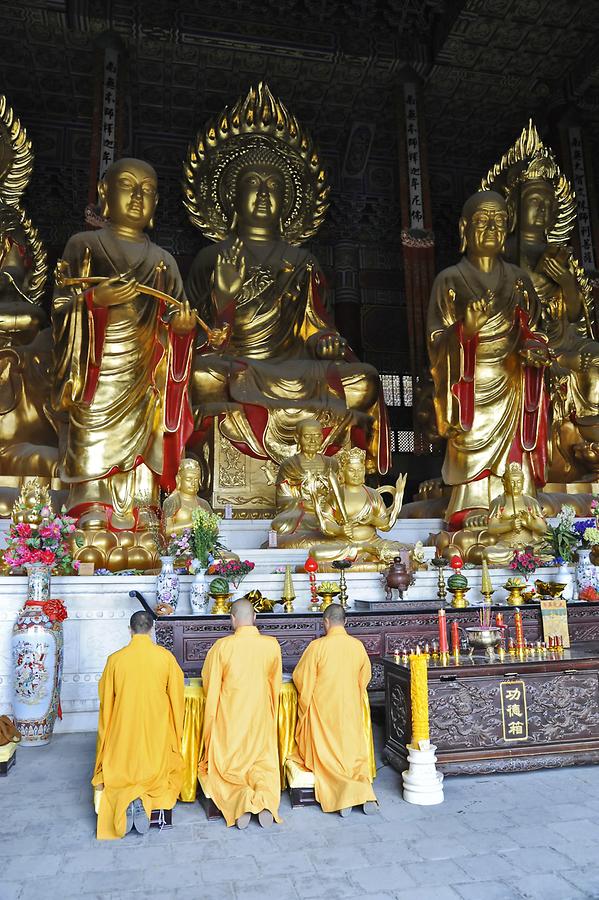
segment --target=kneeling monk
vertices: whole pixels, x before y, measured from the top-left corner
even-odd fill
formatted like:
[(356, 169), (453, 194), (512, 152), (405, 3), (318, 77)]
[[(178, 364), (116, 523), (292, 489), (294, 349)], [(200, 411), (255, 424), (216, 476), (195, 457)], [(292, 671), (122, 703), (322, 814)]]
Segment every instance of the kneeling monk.
[(183, 781), (183, 763), (181, 748), (184, 708), (184, 675), (171, 652), (154, 644), (150, 634), (153, 624), (152, 616), (144, 610), (133, 613), (130, 621), (131, 641), (129, 645), (109, 656), (99, 684), (100, 706), (96, 762), (92, 785), (102, 790), (97, 826), (97, 839), (122, 838), (134, 826), (141, 834), (148, 831), (152, 809), (171, 809), (176, 803)]
[(258, 815), (260, 824), (266, 828), (275, 820), (279, 823), (280, 783), (277, 735), (277, 721), (279, 697), (282, 681), (282, 659), (277, 638), (261, 635), (255, 625), (255, 611), (250, 601), (239, 599), (231, 605), (231, 621), (235, 634), (216, 641), (207, 654), (202, 671), (203, 685), (205, 696), (204, 731), (204, 755), (199, 768), (204, 775), (207, 792), (223, 815), (228, 826), (248, 827), (252, 812)]
[(309, 643), (292, 676), (298, 692), (298, 720), (296, 732), (299, 760), (315, 776), (315, 795), (324, 812), (340, 811), (342, 816), (348, 815), (354, 805), (362, 805), (365, 813), (377, 812), (378, 806), (370, 779), (368, 746), (363, 723), (364, 693), (371, 678), (371, 664), (362, 642), (349, 636), (344, 628), (345, 612), (340, 604), (330, 604), (323, 614), (325, 636)]

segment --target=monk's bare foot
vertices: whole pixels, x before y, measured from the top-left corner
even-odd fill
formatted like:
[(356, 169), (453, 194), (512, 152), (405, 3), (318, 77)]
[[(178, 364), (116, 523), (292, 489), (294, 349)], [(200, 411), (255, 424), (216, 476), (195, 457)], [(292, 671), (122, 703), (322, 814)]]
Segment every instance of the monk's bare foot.
[(364, 814), (368, 815), (372, 815), (378, 813), (379, 809), (378, 802), (374, 801), (368, 801), (363, 804), (363, 810)]
[(263, 810), (258, 813), (258, 818), (260, 825), (264, 828), (270, 828), (273, 824), (274, 818), (272, 814), (269, 810)]
[(345, 817), (349, 816), (352, 811), (353, 807), (348, 807), (346, 808), (340, 809), (339, 812), (340, 816), (345, 818)]
[(247, 812), (239, 817), (236, 821), (236, 826), (237, 824), (238, 829), (242, 830), (248, 827), (251, 819), (251, 813)]

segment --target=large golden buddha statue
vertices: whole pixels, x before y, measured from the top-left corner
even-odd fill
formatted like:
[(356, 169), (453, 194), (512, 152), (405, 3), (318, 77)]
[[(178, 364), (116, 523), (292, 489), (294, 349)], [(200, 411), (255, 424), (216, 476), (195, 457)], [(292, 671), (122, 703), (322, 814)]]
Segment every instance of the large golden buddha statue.
[(585, 472), (592, 471), (596, 474), (599, 468), (599, 444), (594, 450), (588, 445), (599, 440), (599, 343), (593, 339), (590, 310), (592, 298), (588, 280), (568, 245), (576, 217), (575, 195), (567, 179), (560, 170), (550, 149), (543, 144), (531, 120), (514, 144), (483, 180), (482, 187), (502, 192), (507, 200), (509, 217), (505, 256), (529, 274), (541, 303), (540, 326), (546, 335), (555, 358), (551, 368), (553, 412), (553, 457), (549, 480), (555, 482), (585, 480)]
[(220, 433), (243, 454), (278, 465), (294, 451), (297, 421), (310, 415), (318, 419), (325, 430), (325, 446), (340, 448), (348, 439), (365, 448), (368, 472), (387, 471), (389, 453), (386, 417), (377, 371), (357, 360), (328, 317), (323, 304), (323, 279), (315, 259), (302, 244), (319, 229), (328, 205), (326, 178), (311, 140), (281, 102), (274, 98), (266, 85), (261, 84), (204, 130), (190, 147), (186, 163), (186, 205), (192, 222), (216, 244), (200, 251), (193, 264), (186, 288), (190, 299), (215, 332), (227, 325), (230, 331), (217, 351), (205, 345), (194, 359), (192, 391), (196, 428), (202, 434), (215, 416)]
[[(151, 225), (158, 199), (156, 172), (146, 161), (123, 158), (112, 164), (97, 187), (106, 226), (74, 235), (67, 244), (57, 270), (57, 282), (53, 305), (53, 324), (55, 343), (55, 377), (53, 401), (56, 412), (68, 418), (59, 476), (70, 488), (68, 510), (79, 518), (79, 528), (127, 530), (136, 526), (135, 496), (149, 495), (158, 506), (159, 486), (171, 491), (186, 438), (192, 431), (187, 389), (196, 319), (184, 297), (181, 276), (172, 255), (149, 240), (144, 230)], [(170, 316), (172, 299), (184, 302)]]
[(453, 489), (445, 517), (453, 530), (468, 524), (468, 517), (488, 513), (491, 499), (501, 493), (501, 479), (509, 462), (518, 462), (522, 467), (527, 494), (535, 494), (534, 485), (545, 484), (548, 406), (543, 374), (549, 359), (546, 338), (537, 331), (541, 306), (527, 272), (501, 258), (509, 224), (506, 201), (496, 192), (479, 192), (466, 200), (459, 223), (463, 256), (459, 263), (440, 272), (433, 285), (428, 316), (429, 349), (435, 390), (435, 406), (440, 434), (448, 439), (442, 480)]
[(0, 515), (10, 514), (11, 493), (17, 492), (20, 478), (40, 476), (50, 480), (57, 466), (57, 436), (47, 410), (50, 390), (51, 336), (41, 304), (47, 273), (46, 254), (37, 232), (21, 205), (22, 194), (30, 178), (34, 159), (31, 143), (18, 119), (4, 97), (0, 95)]

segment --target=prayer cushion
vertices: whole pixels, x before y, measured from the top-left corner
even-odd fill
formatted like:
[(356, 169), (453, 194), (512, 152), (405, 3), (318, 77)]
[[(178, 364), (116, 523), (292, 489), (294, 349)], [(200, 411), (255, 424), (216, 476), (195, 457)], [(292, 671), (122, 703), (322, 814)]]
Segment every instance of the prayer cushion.
[(304, 788), (314, 788), (315, 784), (314, 773), (306, 769), (294, 760), (288, 759), (285, 765), (287, 780), (288, 784), (291, 789)]

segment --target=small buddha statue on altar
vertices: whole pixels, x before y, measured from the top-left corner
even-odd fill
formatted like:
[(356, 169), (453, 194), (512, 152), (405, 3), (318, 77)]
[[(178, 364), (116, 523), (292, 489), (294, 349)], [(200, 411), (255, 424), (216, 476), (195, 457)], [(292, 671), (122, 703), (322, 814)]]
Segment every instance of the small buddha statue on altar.
[(324, 435), (322, 426), (317, 419), (307, 418), (299, 422), (296, 431), (296, 440), (299, 451), (283, 462), (279, 469), (276, 481), (276, 503), (277, 513), (272, 522), (272, 530), (277, 533), (277, 546), (292, 548), (310, 547), (321, 534), (315, 506), (317, 495), (331, 493), (332, 476), (336, 470), (337, 465), (335, 457), (326, 456), (323, 451)]
[(165, 526), (165, 531), (168, 535), (179, 534), (185, 530), (193, 528), (193, 511), (199, 507), (203, 508), (208, 512), (212, 512), (212, 509), (207, 501), (198, 496), (201, 478), (201, 468), (199, 462), (193, 458), (186, 458), (181, 461), (176, 476), (176, 488), (163, 502), (162, 510)]
[(547, 524), (540, 505), (536, 498), (524, 493), (524, 478), (521, 466), (514, 462), (509, 464), (503, 477), (504, 492), (492, 500), (486, 527), (487, 533), (482, 542), (486, 544), (485, 555), (489, 562), (496, 565), (508, 565), (512, 558), (514, 550), (522, 550), (526, 547), (531, 547), (539, 553), (547, 534)]
[(185, 287), (192, 303), (215, 331), (228, 325), (228, 336), (219, 348), (204, 346), (194, 358), (192, 392), (196, 428), (219, 415), (218, 434), (247, 456), (281, 465), (293, 451), (297, 424), (309, 414), (327, 428), (327, 443), (340, 447), (361, 435), (368, 472), (386, 472), (389, 464), (388, 426), (378, 373), (372, 366), (358, 361), (331, 321), (325, 308), (323, 282), (316, 259), (301, 245), (320, 228), (328, 206), (328, 184), (316, 149), (301, 125), (263, 83), (208, 125), (189, 148), (185, 169), (187, 181), (185, 204), (192, 222), (215, 244), (198, 252)]
[(42, 521), (41, 509), (46, 508), (52, 513), (52, 506), (48, 486), (41, 484), (39, 477), (33, 477), (22, 485), (20, 494), (13, 506), (12, 513), (12, 520), (15, 525), (22, 524), (30, 525), (32, 529), (37, 529)]
[[(407, 475), (399, 475), (395, 487), (390, 486), (374, 489), (365, 484), (366, 471), (364, 450), (357, 447), (338, 453), (338, 474), (331, 473), (328, 493), (318, 492), (314, 495), (316, 516), (321, 534), (319, 542), (310, 547), (310, 556), (321, 562), (330, 562), (340, 559), (348, 559), (364, 568), (369, 564), (387, 564), (403, 550), (409, 549), (406, 545), (381, 537), (377, 531), (389, 531), (394, 525), (401, 509)], [(386, 491), (392, 495), (392, 505), (387, 507), (382, 496)]]

